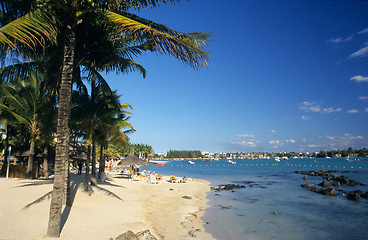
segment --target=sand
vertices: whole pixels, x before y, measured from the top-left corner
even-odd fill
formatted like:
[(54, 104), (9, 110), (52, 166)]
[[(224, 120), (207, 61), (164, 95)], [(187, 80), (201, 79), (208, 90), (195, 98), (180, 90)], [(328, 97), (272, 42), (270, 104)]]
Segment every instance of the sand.
[[(215, 239), (204, 230), (204, 223), (201, 219), (207, 206), (206, 192), (210, 190), (208, 181), (193, 179), (185, 183), (170, 183), (167, 176), (160, 184), (150, 184), (146, 182), (130, 181), (120, 174), (108, 173), (106, 181), (91, 188), (89, 192), (84, 192), (84, 175), (71, 174), (71, 187), (73, 203), (72, 207), (64, 207), (62, 214), (62, 227), (60, 239), (106, 239), (115, 238), (126, 231), (131, 230), (136, 233), (148, 229), (158, 239)], [(0, 178), (0, 240), (25, 239), (51, 239), (46, 236), (53, 183), (52, 179), (43, 180), (8, 179)]]

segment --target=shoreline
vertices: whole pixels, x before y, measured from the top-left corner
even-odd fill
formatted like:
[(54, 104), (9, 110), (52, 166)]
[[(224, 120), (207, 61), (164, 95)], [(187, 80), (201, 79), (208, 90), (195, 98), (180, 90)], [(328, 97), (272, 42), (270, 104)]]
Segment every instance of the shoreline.
[[(130, 230), (136, 233), (141, 231), (148, 230), (158, 239), (214, 239), (211, 234), (205, 231), (202, 218), (208, 205), (207, 192), (209, 192), (209, 181), (196, 179), (183, 183), (168, 183), (169, 176), (165, 176), (160, 184), (149, 184), (145, 182), (131, 181), (123, 178), (121, 174), (108, 173), (106, 181), (90, 188), (88, 193), (83, 191), (84, 175), (78, 175), (71, 173), (71, 190), (73, 203), (73, 207), (64, 207), (62, 214), (62, 227), (60, 239), (114, 239), (118, 236)], [(0, 234), (0, 239), (4, 240), (13, 239), (55, 239), (46, 237), (53, 179), (43, 180), (8, 179), (0, 178), (0, 187), (1, 191), (0, 202), (0, 223), (2, 227)]]

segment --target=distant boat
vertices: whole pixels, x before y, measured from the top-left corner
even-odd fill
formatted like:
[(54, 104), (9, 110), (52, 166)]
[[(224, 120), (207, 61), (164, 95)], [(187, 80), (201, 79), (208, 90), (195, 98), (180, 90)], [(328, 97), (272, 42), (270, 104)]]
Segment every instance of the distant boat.
[(275, 157), (275, 161), (278, 162), (280, 162), (280, 158), (279, 157)]
[(236, 164), (236, 162), (229, 159), (228, 158), (227, 162), (232, 164)]
[(196, 163), (192, 161), (188, 161), (189, 164), (194, 164)]
[(171, 161), (167, 161), (161, 160), (163, 161), (157, 160), (150, 160), (150, 162), (155, 164), (158, 165), (164, 165), (169, 162)]
[(284, 160), (288, 160), (288, 157), (285, 156), (281, 158)]

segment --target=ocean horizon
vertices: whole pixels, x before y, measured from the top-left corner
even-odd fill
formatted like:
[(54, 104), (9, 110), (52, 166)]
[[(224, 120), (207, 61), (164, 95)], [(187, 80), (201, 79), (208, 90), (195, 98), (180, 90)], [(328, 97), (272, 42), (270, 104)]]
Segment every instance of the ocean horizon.
[[(169, 162), (162, 166), (152, 165), (140, 167), (147, 170), (156, 171), (160, 174), (209, 180), (212, 187), (224, 184), (242, 185), (246, 187), (227, 191), (219, 191), (209, 190), (207, 197), (209, 201), (209, 207), (202, 218), (205, 223), (205, 229), (217, 239), (225, 240), (240, 239), (254, 240), (263, 239), (324, 239), (328, 238), (339, 239), (365, 239), (368, 234), (367, 224), (368, 220), (368, 200), (363, 198), (357, 201), (349, 200), (342, 193), (360, 190), (368, 192), (368, 158), (359, 158), (360, 161), (348, 161), (342, 158), (325, 159), (321, 158), (286, 159), (277, 162), (273, 159), (232, 159), (236, 164), (229, 163), (226, 159), (214, 160), (192, 160), (195, 164), (189, 164), (187, 160)], [(321, 176), (307, 176), (308, 180), (302, 180), (305, 175), (294, 173), (298, 171), (318, 171), (323, 169), (337, 171), (336, 175), (343, 175), (365, 185), (333, 187), (337, 190), (338, 196), (327, 196), (313, 192), (300, 186), (305, 183), (312, 183), (316, 186), (324, 180)]]

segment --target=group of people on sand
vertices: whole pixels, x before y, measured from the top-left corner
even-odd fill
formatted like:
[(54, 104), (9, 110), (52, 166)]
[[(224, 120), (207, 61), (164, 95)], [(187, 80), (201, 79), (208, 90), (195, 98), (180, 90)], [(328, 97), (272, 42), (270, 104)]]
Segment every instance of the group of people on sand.
[(174, 176), (170, 176), (170, 183), (186, 183), (188, 179), (187, 178), (185, 175), (183, 178), (179, 178)]

